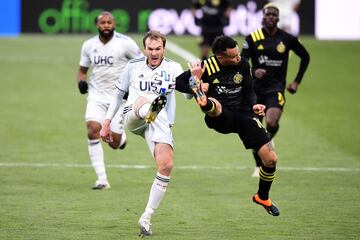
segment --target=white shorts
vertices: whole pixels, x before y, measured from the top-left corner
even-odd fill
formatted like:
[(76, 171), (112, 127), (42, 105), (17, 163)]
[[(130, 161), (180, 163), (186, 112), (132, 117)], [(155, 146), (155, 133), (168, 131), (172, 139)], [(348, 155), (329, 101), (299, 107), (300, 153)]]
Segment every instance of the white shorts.
[(174, 142), (171, 129), (169, 123), (165, 109), (161, 110), (157, 116), (154, 122), (149, 124), (144, 121), (144, 119), (139, 119), (136, 115), (132, 105), (129, 105), (124, 107), (125, 123), (125, 128), (129, 130), (133, 133), (141, 136), (145, 139), (149, 149), (153, 156), (154, 156), (155, 143), (164, 143), (169, 144), (173, 149)]
[[(85, 120), (86, 122), (90, 121), (94, 121), (99, 123), (102, 125), (105, 119), (106, 115), (108, 109), (110, 104), (106, 103), (102, 103), (94, 100), (88, 100), (87, 103), (86, 111), (85, 116)], [(124, 121), (123, 108), (125, 101), (124, 99), (123, 102), (120, 107), (118, 111), (115, 115), (111, 122), (111, 123), (110, 127), (112, 132), (116, 133), (121, 134), (124, 132)]]

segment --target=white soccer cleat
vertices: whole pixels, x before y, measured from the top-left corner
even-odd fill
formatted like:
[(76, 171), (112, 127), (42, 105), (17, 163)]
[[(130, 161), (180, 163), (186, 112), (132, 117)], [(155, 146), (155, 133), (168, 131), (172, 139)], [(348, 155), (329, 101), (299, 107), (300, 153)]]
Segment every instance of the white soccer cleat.
[(260, 167), (255, 167), (253, 172), (251, 176), (252, 177), (259, 177)]
[(151, 224), (150, 222), (151, 218), (152, 217), (145, 213), (143, 213), (138, 222), (140, 228), (140, 232), (139, 236), (142, 237), (146, 236), (150, 236), (152, 235)]
[(97, 180), (92, 188), (94, 190), (101, 190), (110, 189), (111, 187), (108, 181), (103, 181)]

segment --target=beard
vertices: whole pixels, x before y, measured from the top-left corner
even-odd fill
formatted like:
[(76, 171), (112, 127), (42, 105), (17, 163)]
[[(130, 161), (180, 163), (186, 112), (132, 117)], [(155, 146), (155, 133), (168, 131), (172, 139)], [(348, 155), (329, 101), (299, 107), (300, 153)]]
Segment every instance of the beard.
[(102, 30), (98, 29), (99, 35), (104, 38), (107, 39), (112, 37), (114, 33), (114, 30), (116, 29), (113, 28), (109, 30)]

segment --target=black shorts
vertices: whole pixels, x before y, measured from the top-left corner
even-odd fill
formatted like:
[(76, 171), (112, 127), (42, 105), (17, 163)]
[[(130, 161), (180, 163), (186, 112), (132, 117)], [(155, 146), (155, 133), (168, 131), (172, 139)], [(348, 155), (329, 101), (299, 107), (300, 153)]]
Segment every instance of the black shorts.
[(242, 141), (246, 149), (252, 149), (257, 152), (263, 145), (270, 141), (270, 138), (266, 130), (259, 120), (256, 115), (249, 111), (232, 111), (223, 108), (223, 112), (217, 117), (211, 117), (207, 115), (205, 117), (205, 121), (208, 127), (220, 133), (226, 134), (231, 133), (237, 133)]
[(222, 29), (216, 29), (212, 31), (202, 31), (201, 37), (202, 35), (202, 41), (200, 42), (200, 46), (212, 46), (213, 42), (217, 36), (223, 35), (223, 33)]
[(266, 109), (273, 108), (280, 108), (281, 110), (283, 109), (286, 102), (284, 92), (278, 91), (277, 92), (273, 92), (264, 94), (261, 94), (257, 93), (257, 103), (262, 104), (266, 106)]

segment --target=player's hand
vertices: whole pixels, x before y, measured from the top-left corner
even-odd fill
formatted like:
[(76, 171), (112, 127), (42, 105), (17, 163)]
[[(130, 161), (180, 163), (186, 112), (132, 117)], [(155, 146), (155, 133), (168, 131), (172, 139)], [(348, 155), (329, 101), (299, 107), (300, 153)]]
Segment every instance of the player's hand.
[(190, 70), (192, 76), (194, 76), (195, 80), (200, 82), (202, 76), (205, 71), (205, 63), (202, 67), (201, 65), (201, 61), (200, 60), (196, 60), (196, 61), (189, 63), (188, 62), (188, 66)]
[(100, 136), (102, 139), (104, 141), (108, 143), (113, 141), (112, 133), (110, 127), (110, 120), (108, 119), (106, 119), (103, 124), (102, 128), (100, 132)]
[(287, 91), (292, 94), (296, 93), (299, 85), (299, 83), (295, 81), (294, 81), (287, 86)]
[(202, 92), (207, 93), (209, 88), (209, 83), (204, 83), (202, 81), (200, 87)]
[(257, 79), (262, 79), (266, 74), (266, 70), (261, 68), (259, 68), (255, 70), (254, 74)]
[(81, 94), (86, 94), (88, 91), (88, 83), (86, 81), (82, 80), (81, 79), (78, 83), (78, 87)]
[(265, 116), (265, 112), (266, 106), (262, 104), (255, 104), (253, 107), (253, 109), (254, 113), (260, 116)]

